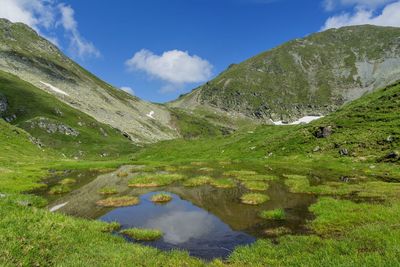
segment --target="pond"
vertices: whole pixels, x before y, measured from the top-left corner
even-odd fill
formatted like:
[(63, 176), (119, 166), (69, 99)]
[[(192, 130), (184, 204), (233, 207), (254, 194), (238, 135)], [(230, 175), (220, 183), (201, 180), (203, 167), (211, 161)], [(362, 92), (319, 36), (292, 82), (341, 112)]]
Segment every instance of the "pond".
[[(269, 200), (259, 205), (248, 205), (241, 203), (240, 198), (243, 194), (250, 192), (239, 182), (233, 188), (217, 188), (208, 184), (192, 187), (186, 187), (179, 181), (166, 186), (147, 188), (131, 188), (127, 186), (132, 178), (136, 175), (131, 166), (124, 166), (113, 172), (99, 175), (95, 178), (86, 179), (83, 185), (69, 193), (53, 196), (48, 196), (50, 201), (49, 209), (70, 215), (90, 219), (96, 219), (109, 222), (119, 222), (123, 229), (135, 227), (160, 229), (165, 235), (157, 241), (140, 243), (164, 250), (179, 249), (187, 250), (191, 255), (208, 260), (215, 258), (226, 258), (233, 251), (236, 246), (250, 244), (261, 238), (275, 239), (283, 234), (300, 234), (307, 233), (306, 221), (313, 218), (307, 207), (316, 201), (313, 195), (291, 193), (280, 179), (268, 182), (269, 186), (263, 193), (269, 196)], [(139, 205), (116, 208), (107, 208), (99, 206), (96, 202), (106, 197), (99, 193), (101, 188), (112, 186), (118, 193), (113, 196), (138, 196), (141, 200)], [(263, 219), (259, 215), (262, 210), (284, 209), (286, 219), (278, 220), (271, 220)], [(151, 202), (150, 197), (157, 192), (167, 192), (174, 197), (171, 202), (162, 205)], [(185, 177), (194, 177), (203, 174), (204, 171), (185, 170)], [(222, 171), (207, 174), (217, 178), (222, 176)], [(117, 175), (121, 173), (130, 173), (126, 176)], [(134, 241), (125, 237), (130, 243)]]
[(226, 258), (233, 250), (238, 245), (246, 245), (254, 242), (256, 238), (250, 235), (240, 231), (235, 231), (216, 216), (195, 205), (188, 201), (181, 199), (178, 195), (172, 194), (173, 200), (165, 204), (155, 204), (149, 199), (156, 193), (149, 193), (141, 196), (141, 205), (119, 208), (117, 208), (100, 217), (99, 220), (110, 222), (116, 221), (120, 223), (123, 229), (135, 227), (143, 228), (158, 229), (162, 231), (164, 235), (160, 240), (142, 243), (153, 246), (163, 250), (180, 249), (187, 250), (191, 255), (205, 259), (220, 258)]

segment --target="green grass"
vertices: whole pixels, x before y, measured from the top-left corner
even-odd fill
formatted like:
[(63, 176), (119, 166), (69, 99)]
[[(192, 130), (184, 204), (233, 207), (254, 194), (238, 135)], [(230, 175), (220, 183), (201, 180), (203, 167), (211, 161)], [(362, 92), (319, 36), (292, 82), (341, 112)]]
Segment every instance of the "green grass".
[(70, 178), (64, 178), (66, 179), (62, 179), (59, 183), (62, 185), (67, 185), (74, 184), (76, 183), (76, 179)]
[(0, 198), (0, 243), (1, 247), (0, 258), (2, 265), (9, 266), (125, 266), (205, 266), (201, 261), (190, 257), (187, 253), (175, 251), (168, 253), (152, 248), (125, 242), (123, 238), (103, 232), (109, 226), (105, 223), (75, 218), (56, 213), (51, 213), (45, 210), (32, 207), (21, 207), (9, 198)]
[(109, 207), (123, 207), (127, 206), (138, 205), (140, 201), (139, 197), (123, 196), (121, 197), (111, 197), (97, 201), (96, 203), (98, 206)]
[(262, 204), (263, 203), (269, 200), (269, 198), (267, 195), (258, 193), (248, 193), (243, 195), (242, 195), (240, 199), (243, 204), (256, 205)]
[(284, 210), (282, 209), (276, 209), (272, 210), (265, 210), (260, 213), (260, 217), (266, 219), (281, 220), (285, 219), (286, 215)]
[(141, 241), (153, 241), (159, 239), (163, 236), (163, 234), (160, 230), (150, 229), (132, 228), (130, 229), (126, 229), (119, 232), (122, 234), (128, 236), (136, 240)]
[(121, 224), (117, 222), (109, 222), (111, 223), (106, 223), (101, 230), (103, 232), (110, 233), (118, 231), (121, 227)]
[(229, 178), (215, 178), (209, 183), (213, 186), (217, 188), (231, 188), (236, 187), (236, 184), (234, 180)]
[(189, 187), (201, 186), (202, 185), (210, 184), (213, 179), (212, 177), (206, 176), (200, 176), (192, 178), (191, 178), (187, 180), (183, 183), (184, 186)]
[(269, 185), (267, 183), (260, 181), (246, 181), (242, 182), (242, 184), (246, 189), (254, 191), (264, 191), (268, 189)]
[(52, 189), (51, 187), (48, 193), (52, 195), (63, 194), (68, 193), (72, 190), (71, 189), (68, 185), (62, 184), (60, 185), (53, 186)]
[(98, 192), (99, 194), (104, 195), (110, 195), (117, 194), (118, 192), (118, 190), (116, 188), (112, 187), (105, 187), (101, 188)]
[(141, 175), (137, 176), (130, 180), (129, 185), (129, 187), (158, 187), (168, 185), (181, 180), (184, 179), (184, 176), (179, 174), (143, 174), (145, 175)]

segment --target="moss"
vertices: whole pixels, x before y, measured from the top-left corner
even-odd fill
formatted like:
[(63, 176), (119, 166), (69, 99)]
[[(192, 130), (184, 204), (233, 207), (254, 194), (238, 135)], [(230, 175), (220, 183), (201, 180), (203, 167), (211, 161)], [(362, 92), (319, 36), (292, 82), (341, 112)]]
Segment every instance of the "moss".
[(264, 191), (268, 189), (269, 185), (267, 183), (260, 181), (246, 181), (242, 182), (242, 184), (246, 189), (254, 191)]
[(218, 179), (214, 179), (209, 183), (213, 186), (217, 188), (232, 188), (236, 186), (236, 184), (233, 179), (227, 178), (216, 178)]
[(269, 200), (269, 198), (267, 195), (258, 193), (249, 193), (245, 194), (240, 198), (242, 203), (245, 204), (254, 205), (258, 205), (263, 203)]
[(213, 179), (212, 177), (206, 176), (199, 176), (197, 177), (191, 178), (187, 180), (183, 183), (184, 186), (191, 187), (199, 186), (203, 185), (210, 184)]
[(264, 219), (281, 220), (285, 219), (286, 215), (284, 209), (276, 209), (272, 210), (265, 210), (261, 212), (260, 212), (259, 216)]
[(104, 187), (100, 189), (99, 189), (98, 193), (102, 195), (110, 195), (117, 194), (118, 192), (118, 190), (116, 188), (112, 187)]
[(160, 230), (150, 229), (132, 228), (130, 229), (126, 229), (119, 232), (122, 234), (128, 236), (136, 240), (141, 241), (153, 241), (159, 239), (163, 236), (163, 234)]
[(97, 201), (96, 204), (100, 206), (107, 207), (122, 207), (135, 205), (139, 204), (140, 201), (138, 197), (123, 196), (121, 197), (111, 197)]
[(129, 183), (129, 187), (158, 187), (168, 185), (181, 180), (184, 179), (184, 176), (179, 174), (147, 174), (145, 175), (141, 175), (133, 178)]
[(169, 202), (173, 199), (171, 195), (166, 193), (159, 193), (161, 194), (156, 194), (151, 197), (151, 201), (157, 203), (165, 203)]
[(49, 191), (49, 194), (53, 195), (69, 193), (71, 190), (71, 188), (69, 186), (65, 185), (55, 185), (57, 186), (53, 186)]
[(76, 179), (70, 178), (66, 178), (62, 180), (58, 183), (62, 185), (67, 185), (76, 183)]

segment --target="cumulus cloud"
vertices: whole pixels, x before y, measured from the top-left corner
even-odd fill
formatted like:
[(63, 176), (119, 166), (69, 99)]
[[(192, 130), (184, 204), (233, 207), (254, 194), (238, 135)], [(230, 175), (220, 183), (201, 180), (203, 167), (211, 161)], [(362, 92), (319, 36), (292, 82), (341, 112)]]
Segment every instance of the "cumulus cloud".
[(173, 50), (164, 52), (162, 55), (157, 55), (150, 51), (145, 49), (138, 52), (130, 59), (125, 62), (129, 70), (134, 71), (138, 70), (143, 71), (152, 77), (165, 81), (168, 84), (161, 91), (166, 92), (174, 91), (185, 83), (195, 83), (207, 81), (211, 77), (213, 66), (207, 61), (195, 55), (190, 55), (187, 51)]
[(126, 92), (132, 95), (136, 95), (135, 94), (134, 90), (130, 87), (126, 86), (124, 86), (120, 87), (121, 90)]
[[(85, 40), (80, 34), (78, 30), (78, 25), (74, 17), (74, 11), (71, 7), (61, 3), (57, 5), (55, 0), (0, 0), (0, 18), (5, 18), (13, 22), (21, 22), (26, 24), (37, 31), (41, 35), (58, 46), (59, 44), (58, 38), (54, 37), (54, 30), (61, 24), (67, 34), (71, 51), (76, 56), (82, 57), (87, 56), (99, 56), (100, 54), (93, 44)], [(44, 30), (52, 36), (43, 33)]]
[(395, 2), (385, 5), (380, 12), (376, 12), (376, 9), (372, 8), (357, 7), (352, 13), (344, 13), (337, 15), (328, 18), (323, 27), (322, 30), (325, 30), (331, 28), (339, 28), (344, 26), (368, 24), (382, 26), (391, 26), (400, 27), (400, 0)]

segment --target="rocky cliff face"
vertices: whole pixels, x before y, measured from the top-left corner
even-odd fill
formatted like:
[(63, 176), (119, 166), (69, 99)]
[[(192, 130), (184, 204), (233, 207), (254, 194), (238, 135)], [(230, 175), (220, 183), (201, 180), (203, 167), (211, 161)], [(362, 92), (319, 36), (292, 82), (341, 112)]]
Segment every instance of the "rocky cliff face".
[(178, 137), (177, 131), (170, 123), (171, 119), (170, 114), (165, 107), (143, 101), (111, 86), (96, 77), (78, 65), (61, 53), (59, 49), (49, 42), (41, 37), (34, 31), (22, 23), (13, 23), (0, 18), (0, 70), (16, 75), (55, 96), (59, 99), (71, 106), (90, 115), (100, 122), (108, 124), (126, 134), (135, 142), (152, 142)]
[(358, 98), (364, 94), (392, 83), (400, 79), (400, 28), (370, 26), (366, 25), (334, 29), (312, 35), (302, 39), (297, 39), (236, 65), (232, 65), (218, 77), (170, 104), (171, 106), (187, 109), (192, 109), (199, 106), (217, 108), (228, 113), (239, 113), (262, 122), (284, 121), (291, 122), (305, 116), (324, 115), (333, 111), (345, 103)]

